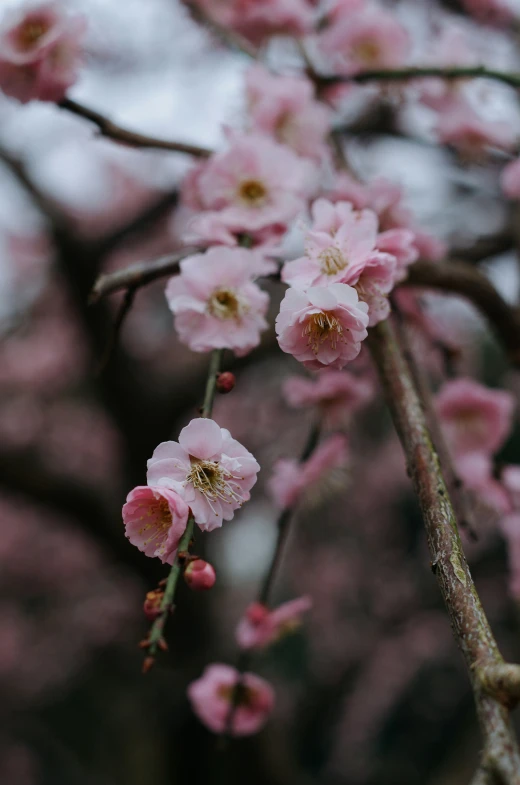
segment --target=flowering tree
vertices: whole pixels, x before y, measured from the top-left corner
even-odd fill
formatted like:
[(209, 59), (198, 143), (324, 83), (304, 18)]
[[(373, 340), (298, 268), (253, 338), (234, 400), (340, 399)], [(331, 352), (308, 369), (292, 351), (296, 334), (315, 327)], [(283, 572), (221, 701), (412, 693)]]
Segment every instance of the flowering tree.
[[(16, 308), (5, 319), (1, 475), (9, 533), (4, 560), (12, 574), (11, 597), (0, 610), (10, 637), (0, 670), (11, 690), (9, 709), (20, 697), (13, 685), (25, 681), (26, 701), (41, 695), (78, 656), (108, 645), (141, 602), (135, 581), (112, 580), (98, 546), (127, 564), (146, 582), (143, 674), (178, 654), (183, 636), (199, 669), (181, 684), (192, 710), (228, 755), (238, 736), (253, 736), (281, 716), (306, 739), (321, 738), (320, 766), (306, 765), (306, 754), (290, 756), (294, 781), (314, 775), (336, 782), (425, 782), (434, 742), (412, 772), (382, 773), (369, 757), (378, 722), (403, 702), (413, 680), (427, 665), (449, 659), (448, 617), (465, 665), (453, 688), (441, 682), (441, 703), (471, 688), (480, 730), (480, 749), (470, 755), (474, 783), (520, 783), (520, 756), (510, 714), (520, 697), (520, 655), (511, 630), (499, 632), (504, 659), (485, 611), (508, 607), (499, 585), (480, 598), (466, 559), (491, 560), (498, 541), (507, 544), (510, 598), (520, 598), (520, 469), (513, 443), (520, 351), (520, 317), (515, 298), (498, 291), (494, 265), (478, 265), (518, 246), (514, 203), (520, 196), (517, 17), (512, 1), (491, 0), (421, 7), (364, 0), (228, 0), (220, 2), (185, 2), (181, 23), (210, 31), (204, 46), (227, 46), (240, 64), (245, 110), (227, 125), (216, 149), (133, 132), (75, 97), (89, 49), (89, 16), (58, 2), (18, 3), (4, 13), (0, 30), (0, 86), (10, 118), (20, 116), (39, 102), (52, 103), (59, 123), (68, 115), (107, 138), (107, 149), (149, 148), (190, 161), (161, 194), (108, 159), (109, 181), (119, 186), (109, 204), (88, 214), (47, 190), (7, 132), (0, 160), (38, 217), (4, 231)], [(377, 160), (363, 170), (361, 148), (375, 135), (414, 140), (448, 162), (489, 210), (499, 202), (501, 225), (485, 232), (464, 230), (437, 232), (416, 217), (401, 186), (381, 174)], [(220, 531), (236, 525), (263, 492), (277, 518), (272, 553), (259, 559), (249, 602), (219, 593), (218, 546)], [(61, 667), (28, 687), (22, 663), (35, 632), (17, 606), (48, 594), (90, 603), (90, 612), (63, 627), (82, 645), (67, 646)], [(308, 620), (315, 661), (314, 679), (289, 711), (262, 670), (262, 656)], [(404, 531), (410, 516), (397, 503), (407, 491), (404, 463), (413, 488), (446, 618), (422, 584), (429, 578), (425, 551), (406, 546), (395, 564), (390, 530)], [(484, 341), (471, 312), (453, 306), (453, 295), (468, 301), (486, 321), (512, 371), (491, 375), (477, 358)], [(217, 663), (186, 630), (217, 596), (222, 606)], [(43, 556), (28, 568), (12, 558), (36, 540)], [(335, 746), (313, 724), (330, 729), (332, 715), (341, 731)], [(279, 762), (258, 781), (285, 781)], [(23, 781), (7, 754), (4, 780)], [(386, 405), (400, 442), (399, 448), (384, 419)], [(346, 614), (341, 605), (357, 596), (356, 612)], [(53, 536), (61, 555), (45, 556)], [(166, 302), (172, 320), (157, 325)], [(296, 564), (287, 568), (289, 536)], [(71, 518), (86, 531), (70, 535)], [(507, 265), (508, 287), (518, 271)], [(218, 749), (207, 734), (205, 751)], [(122, 526), (116, 511), (123, 493)]]

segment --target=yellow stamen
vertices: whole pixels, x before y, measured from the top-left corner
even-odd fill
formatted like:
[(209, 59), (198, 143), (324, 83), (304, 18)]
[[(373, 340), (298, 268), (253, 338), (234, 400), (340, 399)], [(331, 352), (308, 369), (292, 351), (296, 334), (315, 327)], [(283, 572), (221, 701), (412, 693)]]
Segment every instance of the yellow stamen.
[(347, 267), (348, 261), (338, 247), (331, 246), (320, 253), (318, 256), (322, 273), (330, 276), (335, 275)]
[(208, 310), (210, 314), (220, 319), (239, 319), (248, 309), (246, 305), (232, 289), (222, 289), (214, 292), (208, 303)]
[(318, 353), (320, 345), (328, 340), (333, 350), (336, 349), (338, 341), (345, 342), (343, 334), (343, 328), (336, 317), (326, 312), (320, 312), (310, 316), (302, 332), (302, 336), (308, 338), (308, 346), (311, 347), (314, 354)]
[(264, 185), (259, 180), (248, 180), (241, 183), (238, 190), (238, 195), (242, 202), (243, 202), (250, 207), (260, 207), (265, 204), (267, 197), (267, 191)]

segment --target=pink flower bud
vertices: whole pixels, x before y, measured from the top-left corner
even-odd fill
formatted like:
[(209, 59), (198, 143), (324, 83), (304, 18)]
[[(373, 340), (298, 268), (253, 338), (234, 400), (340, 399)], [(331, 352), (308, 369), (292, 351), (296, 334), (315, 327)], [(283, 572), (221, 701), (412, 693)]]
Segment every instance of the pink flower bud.
[(255, 626), (261, 624), (266, 618), (269, 614), (269, 610), (266, 606), (259, 602), (254, 602), (247, 608), (246, 613), (247, 618), (251, 624)]
[(184, 578), (189, 587), (193, 590), (200, 591), (211, 589), (215, 583), (216, 579), (216, 574), (213, 566), (209, 563), (201, 559), (197, 559), (190, 562), (184, 572)]
[(234, 388), (236, 383), (236, 379), (233, 373), (229, 372), (224, 372), (219, 374), (217, 379), (216, 386), (217, 391), (223, 394), (231, 392)]

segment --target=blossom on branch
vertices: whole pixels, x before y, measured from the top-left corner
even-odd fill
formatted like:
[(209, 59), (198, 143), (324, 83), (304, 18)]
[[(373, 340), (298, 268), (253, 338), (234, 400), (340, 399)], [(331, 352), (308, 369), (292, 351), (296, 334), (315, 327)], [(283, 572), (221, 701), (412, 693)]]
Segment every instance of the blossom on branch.
[(294, 408), (319, 407), (325, 419), (326, 424), (330, 426), (337, 425), (348, 418), (371, 400), (374, 394), (373, 384), (367, 379), (357, 377), (347, 371), (324, 370), (315, 377), (307, 378), (300, 376), (289, 377), (283, 384), (283, 394), (288, 404)]
[(268, 327), (265, 317), (269, 303), (269, 297), (252, 279), (258, 271), (258, 259), (254, 252), (239, 248), (213, 247), (203, 254), (193, 255), (180, 263), (180, 274), (171, 278), (166, 286), (166, 295), (169, 306), (175, 317), (175, 327), (182, 342), (188, 345), (193, 351), (206, 352), (216, 348), (232, 349), (239, 357), (245, 355), (260, 343), (260, 333)]
[(177, 492), (190, 508), (195, 521), (202, 530), (210, 531), (221, 526), (223, 521), (232, 519), (237, 508), (250, 498), (250, 490), (255, 484), (260, 466), (251, 454), (239, 442), (232, 438), (228, 430), (219, 427), (216, 422), (208, 418), (199, 418), (191, 421), (180, 433), (179, 442), (171, 441), (161, 443), (155, 450), (152, 457), (148, 462), (147, 482), (153, 487), (168, 488)]
[(228, 729), (228, 721), (232, 715), (232, 724), (229, 730), (232, 736), (246, 736), (258, 732), (266, 722), (274, 706), (275, 699), (274, 692), (269, 683), (252, 673), (240, 673), (233, 667), (216, 663), (206, 667), (201, 677), (189, 685), (188, 694), (193, 710), (202, 723), (215, 733), (225, 733)]
[(348, 462), (348, 445), (345, 435), (335, 434), (323, 442), (306, 461), (302, 462), (292, 459), (278, 459), (273, 468), (273, 473), (269, 481), (269, 490), (276, 505), (281, 509), (293, 508), (305, 494), (311, 496), (317, 491), (326, 490), (331, 478), (338, 469), (344, 470)]
[(322, 159), (327, 153), (326, 139), (332, 122), (332, 111), (314, 98), (315, 90), (311, 81), (304, 77), (287, 77), (273, 74), (257, 64), (246, 73), (246, 90), (248, 101), (248, 112), (253, 129), (265, 133), (291, 148), (302, 157)]
[(126, 537), (135, 545), (148, 556), (160, 558), (163, 563), (173, 564), (179, 541), (186, 528), (189, 512), (188, 506), (178, 493), (165, 487), (138, 486), (129, 493), (122, 511)]
[(76, 81), (78, 69), (82, 61), (81, 41), (86, 27), (85, 17), (69, 15), (59, 2), (44, 2), (37, 5), (28, 4), (7, 13), (0, 28), (0, 88), (6, 95), (16, 98), (23, 103), (33, 100), (58, 102), (63, 99), (68, 88)]
[(263, 649), (274, 643), (287, 634), (292, 632), (300, 626), (302, 614), (312, 607), (312, 601), (310, 597), (304, 596), (283, 604), (272, 610), (262, 603), (256, 602), (249, 605), (244, 616), (237, 625), (236, 636), (237, 642), (242, 649)]
[(325, 367), (341, 369), (358, 355), (361, 348), (361, 341), (367, 337), (368, 315), (368, 305), (360, 301), (355, 288), (341, 283), (334, 283), (326, 287), (312, 287), (305, 291), (289, 288), (282, 301), (276, 321), (276, 330), (281, 351), (291, 354), (307, 368), (318, 370)]

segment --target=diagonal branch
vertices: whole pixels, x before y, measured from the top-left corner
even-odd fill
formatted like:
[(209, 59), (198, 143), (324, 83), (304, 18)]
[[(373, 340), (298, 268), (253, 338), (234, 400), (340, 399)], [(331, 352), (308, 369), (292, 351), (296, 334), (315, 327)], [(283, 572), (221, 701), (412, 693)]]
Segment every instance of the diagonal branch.
[(394, 329), (388, 319), (371, 330), (368, 340), (373, 359), (377, 367), (388, 405), (405, 454), (407, 466), (420, 504), (433, 566), (451, 622), (454, 635), (464, 657), (474, 693), (481, 730), (484, 741), (484, 758), (487, 766), (498, 772), (506, 785), (520, 785), (520, 757), (509, 719), (508, 708), (482, 688), (482, 674), (503, 663), (500, 653), (478, 595), (463, 552), (454, 511), (446, 487), (437, 454), (434, 449), (421, 402)]
[(409, 275), (402, 285), (430, 287), (461, 296), (469, 300), (477, 307), (490, 323), (503, 347), (512, 365), (520, 369), (520, 310), (507, 303), (487, 278), (475, 268), (466, 263), (454, 261), (439, 263), (420, 261), (409, 267)]
[(485, 78), (501, 82), (515, 88), (520, 88), (520, 73), (505, 72), (487, 68), (485, 66), (444, 68), (425, 66), (405, 67), (407, 68), (366, 70), (354, 74), (342, 75), (318, 76), (320, 86), (332, 85), (343, 82), (352, 82), (362, 84), (377, 81), (407, 81), (411, 79), (430, 77), (436, 77), (447, 80), (454, 80), (472, 78)]
[(62, 108), (95, 124), (102, 135), (132, 147), (168, 150), (198, 157), (209, 157), (213, 151), (203, 147), (180, 142), (165, 140), (130, 131), (112, 121), (102, 114), (71, 99), (66, 98), (58, 104)]

